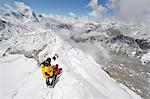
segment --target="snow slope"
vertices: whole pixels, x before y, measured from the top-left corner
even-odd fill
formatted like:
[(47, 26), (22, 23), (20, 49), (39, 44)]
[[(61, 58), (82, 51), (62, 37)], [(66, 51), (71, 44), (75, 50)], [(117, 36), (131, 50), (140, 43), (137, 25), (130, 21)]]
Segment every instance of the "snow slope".
[[(12, 54), (14, 55), (9, 54), (1, 59), (0, 62), (0, 76), (1, 74), (0, 81), (0, 98), (3, 99), (141, 99), (140, 97), (130, 90), (123, 85), (116, 82), (116, 81), (109, 77), (109, 75), (102, 70), (101, 66), (97, 64), (93, 58), (82, 51), (76, 48), (74, 48), (54, 34), (52, 34), (55, 40), (55, 42), (51, 44), (49, 42), (49, 45), (42, 51), (38, 54), (40, 58), (38, 59), (42, 60), (45, 53), (48, 53), (47, 56), (52, 56), (56, 53), (58, 53), (59, 57), (58, 63), (63, 69), (63, 73), (59, 80), (54, 89), (47, 88), (45, 83), (45, 79), (43, 77), (40, 69), (35, 60), (33, 59), (26, 58), (25, 56), (17, 54)], [(27, 45), (23, 44), (23, 45), (27, 47)]]
[(141, 58), (142, 65), (146, 65), (146, 63), (150, 62), (150, 52), (147, 52), (149, 53), (143, 54), (143, 56)]

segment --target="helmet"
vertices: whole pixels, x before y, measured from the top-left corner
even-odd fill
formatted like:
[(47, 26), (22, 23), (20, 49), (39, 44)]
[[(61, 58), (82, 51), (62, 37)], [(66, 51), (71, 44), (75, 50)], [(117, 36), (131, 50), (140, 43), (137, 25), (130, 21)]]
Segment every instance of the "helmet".
[(49, 66), (49, 62), (47, 60), (43, 62), (44, 67), (45, 66)]
[(50, 65), (51, 61), (51, 58), (47, 58), (46, 62), (47, 60)]
[(56, 56), (58, 58), (59, 58), (58, 55), (58, 54), (53, 55)]
[(57, 63), (56, 65), (57, 69), (59, 65)]

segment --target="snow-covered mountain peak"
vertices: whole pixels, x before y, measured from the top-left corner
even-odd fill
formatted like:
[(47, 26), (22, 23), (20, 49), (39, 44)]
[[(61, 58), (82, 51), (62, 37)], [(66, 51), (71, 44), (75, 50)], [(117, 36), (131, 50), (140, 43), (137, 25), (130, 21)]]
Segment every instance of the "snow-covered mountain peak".
[(16, 7), (23, 13), (29, 15), (29, 18), (31, 18), (33, 13), (32, 9), (30, 7), (26, 5), (22, 2), (15, 2)]
[(1, 6), (0, 13), (0, 20), (6, 21), (7, 22), (11, 22), (13, 24), (21, 24), (25, 22), (29, 22), (34, 21), (38, 22), (37, 16), (35, 14), (30, 7), (26, 5), (22, 2), (15, 2), (16, 7), (12, 7), (9, 5), (7, 5), (7, 4), (2, 7)]

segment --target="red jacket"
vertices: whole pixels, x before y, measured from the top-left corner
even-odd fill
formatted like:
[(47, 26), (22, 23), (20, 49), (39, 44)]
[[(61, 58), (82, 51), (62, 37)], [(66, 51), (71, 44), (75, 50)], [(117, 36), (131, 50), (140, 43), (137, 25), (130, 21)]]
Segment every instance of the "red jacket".
[(61, 70), (62, 69), (57, 67), (59, 66), (52, 66), (53, 70), (54, 68), (54, 73), (55, 75), (59, 75)]

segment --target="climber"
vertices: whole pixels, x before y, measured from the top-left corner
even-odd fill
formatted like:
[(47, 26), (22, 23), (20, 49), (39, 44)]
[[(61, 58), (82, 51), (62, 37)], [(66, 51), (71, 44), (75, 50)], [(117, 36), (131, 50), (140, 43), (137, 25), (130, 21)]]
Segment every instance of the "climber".
[[(52, 59), (51, 58), (47, 58), (45, 61), (40, 64), (41, 69), (42, 67), (42, 72), (44, 77), (46, 80), (46, 82), (47, 86), (52, 85), (50, 86), (54, 86), (55, 82), (57, 78), (57, 76), (59, 76), (62, 72), (62, 68), (58, 68), (58, 64), (52, 66), (51, 63), (51, 61), (53, 59), (55, 62), (56, 58), (55, 61), (52, 57)], [(50, 83), (50, 78), (52, 80)], [(57, 58), (55, 56), (53, 57)]]
[(58, 55), (59, 54), (55, 54), (52, 59), (55, 61), (58, 57), (59, 59)]

